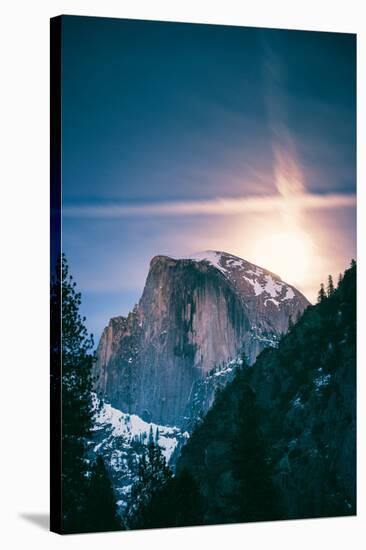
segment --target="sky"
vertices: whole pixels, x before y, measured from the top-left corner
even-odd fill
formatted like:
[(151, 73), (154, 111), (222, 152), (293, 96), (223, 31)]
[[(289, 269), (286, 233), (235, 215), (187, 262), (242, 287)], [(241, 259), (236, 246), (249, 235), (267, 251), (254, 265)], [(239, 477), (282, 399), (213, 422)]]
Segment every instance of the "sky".
[(224, 250), (271, 270), (315, 301), (319, 286), (331, 273), (336, 279), (356, 254), (356, 38), (351, 34), (282, 30), (65, 16), (62, 27), (62, 243), (72, 273), (82, 293), (82, 307), (89, 329), (97, 338), (112, 316), (126, 315), (140, 297), (153, 255), (185, 256), (205, 249)]

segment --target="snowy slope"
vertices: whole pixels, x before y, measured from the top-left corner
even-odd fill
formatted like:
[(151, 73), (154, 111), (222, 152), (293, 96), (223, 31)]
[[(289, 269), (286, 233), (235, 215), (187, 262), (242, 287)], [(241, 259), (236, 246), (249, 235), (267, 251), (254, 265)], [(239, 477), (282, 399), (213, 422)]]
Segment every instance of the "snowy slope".
[(187, 432), (183, 432), (175, 427), (169, 427), (146, 422), (136, 415), (131, 415), (120, 411), (109, 404), (101, 402), (96, 395), (92, 395), (96, 414), (91, 445), (91, 459), (98, 454), (102, 456), (110, 473), (114, 489), (117, 496), (117, 503), (121, 514), (127, 505), (130, 491), (137, 474), (139, 460), (144, 446), (148, 443), (151, 436), (160, 447), (167, 463), (172, 463), (176, 454), (189, 436)]
[(112, 318), (103, 332), (98, 348), (94, 372), (96, 383), (96, 392), (115, 408), (122, 411), (128, 410), (148, 422), (152, 421), (157, 424), (183, 427), (186, 407), (192, 396), (192, 388), (198, 379), (203, 379), (214, 368), (221, 368), (245, 352), (251, 365), (266, 346), (276, 347), (283, 334), (287, 332), (291, 320), (295, 322), (309, 304), (305, 297), (293, 287), (271, 272), (228, 253), (215, 251), (207, 251), (184, 258), (177, 259), (170, 256), (156, 256), (151, 259), (149, 271), (141, 298), (138, 304), (128, 316)]
[[(97, 409), (99, 408), (94, 429), (97, 431), (101, 428), (109, 427), (109, 436), (111, 439), (121, 437), (128, 443), (135, 441), (143, 443), (147, 443), (151, 432), (155, 442), (159, 445), (168, 464), (171, 459), (173, 454), (179, 443), (189, 437), (187, 432), (182, 433), (180, 429), (176, 427), (164, 426), (153, 423), (146, 422), (136, 415), (121, 412), (107, 403), (100, 405), (98, 398), (94, 396)], [(102, 441), (95, 446), (94, 451), (97, 452), (100, 447), (106, 444), (106, 441)]]
[(263, 295), (265, 307), (270, 302), (278, 308), (283, 301), (291, 300), (295, 298), (295, 292), (292, 286), (282, 281), (280, 277), (264, 269), (238, 257), (225, 252), (210, 250), (196, 253), (189, 256), (173, 259), (185, 259), (199, 262), (204, 261), (215, 267), (227, 278), (242, 292), (253, 295), (257, 297)]

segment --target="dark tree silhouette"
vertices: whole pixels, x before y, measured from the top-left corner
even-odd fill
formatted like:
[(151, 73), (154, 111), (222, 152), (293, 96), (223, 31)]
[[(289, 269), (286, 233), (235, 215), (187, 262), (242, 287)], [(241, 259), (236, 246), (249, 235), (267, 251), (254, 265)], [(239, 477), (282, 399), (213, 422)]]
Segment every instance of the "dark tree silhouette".
[(177, 476), (168, 480), (166, 484), (152, 495), (149, 506), (145, 509), (144, 527), (157, 528), (187, 526), (203, 525), (204, 520), (204, 502), (197, 483), (191, 474), (187, 469), (183, 469)]
[(327, 295), (329, 298), (334, 292), (334, 287), (333, 280), (331, 275), (329, 275), (328, 278)]
[(165, 526), (192, 526), (202, 524), (204, 519), (204, 502), (198, 484), (192, 475), (187, 469), (183, 469), (173, 480), (169, 485), (169, 494), (170, 498), (166, 499), (165, 512), (168, 520)]
[[(158, 527), (182, 525), (206, 524), (328, 516), (333, 515), (353, 515), (356, 511), (356, 436), (356, 394), (355, 390), (356, 324), (356, 265), (353, 261), (333, 295), (327, 298), (323, 284), (320, 305), (308, 307), (291, 332), (283, 336), (277, 348), (262, 351), (253, 367), (237, 367), (233, 380), (217, 393), (213, 405), (204, 418), (194, 429), (182, 450), (176, 465), (177, 475), (152, 494), (139, 527)], [(184, 471), (188, 472), (188, 479), (183, 476)], [(197, 507), (192, 503), (202, 501)]]
[(79, 310), (81, 302), (81, 295), (76, 290), (76, 284), (70, 275), (66, 258), (62, 255), (56, 267), (56, 274), (52, 281), (51, 288), (51, 309), (53, 296), (61, 296), (61, 326), (62, 388), (62, 506), (63, 528), (67, 533), (81, 530), (85, 520), (88, 466), (87, 460), (88, 446), (93, 419), (93, 410), (91, 398), (92, 383), (91, 378), (91, 370), (94, 359), (92, 352), (93, 344), (93, 337), (88, 335), (85, 325), (85, 319), (81, 317)]
[(319, 292), (318, 293), (318, 303), (320, 303), (324, 301), (326, 297), (326, 293), (325, 290), (324, 285), (325, 284), (321, 283)]
[(98, 455), (91, 473), (87, 495), (86, 512), (86, 522), (83, 530), (88, 531), (108, 531), (121, 529), (121, 522), (117, 514), (115, 498), (114, 492), (110, 480), (109, 476), (102, 457)]
[(131, 501), (126, 516), (126, 524), (129, 529), (149, 528), (151, 521), (151, 506), (152, 500), (156, 494), (162, 490), (166, 484), (172, 477), (172, 472), (166, 464), (165, 458), (162, 454), (160, 447), (153, 442), (153, 435), (148, 444), (144, 449), (139, 462), (137, 478), (131, 490)]
[[(94, 345), (93, 336), (88, 334), (85, 324), (85, 317), (80, 316), (81, 295), (76, 289), (76, 284), (69, 272), (66, 258), (63, 253), (57, 264), (55, 275), (51, 282), (51, 311), (61, 311), (60, 325), (62, 337), (55, 340), (56, 344), (52, 353), (61, 355), (62, 374), (61, 378), (62, 400), (62, 531), (68, 533), (86, 531), (88, 523), (88, 496), (90, 492), (90, 470), (89, 459), (91, 440), (91, 434), (94, 418), (94, 409), (92, 399), (92, 368), (94, 361), (94, 355), (92, 351)], [(61, 304), (56, 302), (61, 299)]]
[(258, 427), (258, 421), (260, 414), (256, 402), (255, 394), (249, 385), (245, 385), (238, 406), (237, 415), (238, 419), (231, 446), (231, 454), (232, 474), (238, 484), (231, 497), (234, 519), (239, 522), (248, 521), (273, 520), (278, 516), (275, 491), (271, 479), (271, 467), (267, 461), (265, 444)]

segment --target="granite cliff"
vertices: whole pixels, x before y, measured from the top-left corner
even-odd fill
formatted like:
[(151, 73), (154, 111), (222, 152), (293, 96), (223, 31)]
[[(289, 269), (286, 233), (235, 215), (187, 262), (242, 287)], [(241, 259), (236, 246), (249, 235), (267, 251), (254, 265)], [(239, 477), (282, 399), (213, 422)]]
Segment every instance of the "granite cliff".
[(112, 318), (103, 332), (97, 350), (97, 360), (94, 370), (96, 391), (99, 397), (121, 411), (138, 415), (147, 422), (182, 427), (190, 424), (191, 418), (207, 411), (213, 401), (216, 386), (227, 383), (243, 349), (251, 364), (265, 347), (276, 347), (281, 335), (287, 331), (290, 319), (295, 320), (310, 304), (301, 293), (274, 274), (226, 252), (209, 251), (187, 258), (177, 259), (165, 256), (157, 256), (152, 259), (143, 294), (138, 304), (128, 316)]
[[(220, 393), (204, 419), (192, 432), (177, 461), (176, 473), (188, 471), (198, 482), (205, 500), (205, 517), (203, 522), (208, 524), (269, 519), (289, 519), (349, 515), (356, 514), (356, 265), (352, 262), (351, 267), (346, 270), (336, 289), (329, 289), (317, 305), (308, 308), (299, 321), (285, 335), (276, 349), (265, 349), (251, 368), (236, 369), (235, 378)], [(238, 514), (237, 501), (243, 502), (243, 492), (238, 492), (239, 480), (244, 480), (248, 497), (246, 509)], [(268, 490), (271, 486), (275, 496), (275, 508), (270, 500)], [(259, 485), (267, 474), (266, 487)], [(242, 476), (238, 477), (238, 455)], [(245, 406), (250, 398), (250, 407)]]

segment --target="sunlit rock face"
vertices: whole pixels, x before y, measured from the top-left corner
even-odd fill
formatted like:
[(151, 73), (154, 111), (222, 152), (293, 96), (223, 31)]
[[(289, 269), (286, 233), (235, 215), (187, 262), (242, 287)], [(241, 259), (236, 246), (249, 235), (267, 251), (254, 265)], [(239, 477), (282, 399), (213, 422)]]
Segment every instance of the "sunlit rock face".
[[(140, 302), (128, 316), (112, 318), (103, 333), (98, 348), (94, 374), (97, 394), (114, 407), (125, 412), (137, 414), (147, 421), (167, 425), (184, 426), (194, 393), (202, 393), (201, 383), (210, 377), (216, 382), (211, 386), (206, 384), (204, 410), (212, 403), (217, 380), (212, 373), (227, 372), (227, 364), (236, 359), (244, 349), (251, 363), (266, 346), (275, 346), (281, 335), (287, 330), (290, 318), (295, 321), (309, 303), (302, 294), (275, 275), (244, 260), (223, 252), (208, 251), (188, 258), (177, 259), (159, 255), (152, 259), (149, 272)], [(220, 380), (226, 380), (225, 374)]]

